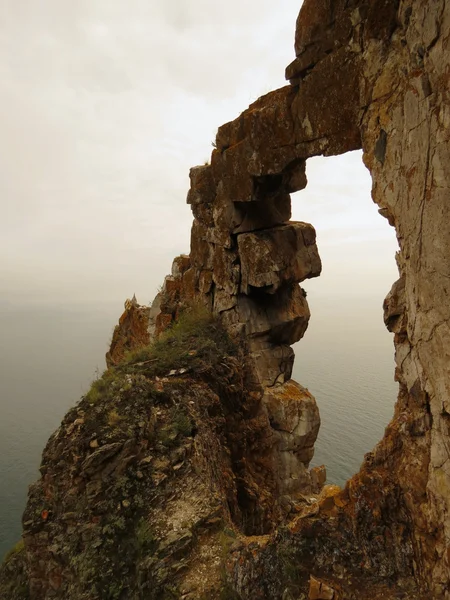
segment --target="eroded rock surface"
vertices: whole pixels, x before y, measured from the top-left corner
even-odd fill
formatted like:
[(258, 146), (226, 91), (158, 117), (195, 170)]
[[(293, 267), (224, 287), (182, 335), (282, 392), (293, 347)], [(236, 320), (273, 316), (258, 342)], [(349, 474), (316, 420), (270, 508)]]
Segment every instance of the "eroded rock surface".
[[(450, 304), (448, 297), (450, 270), (449, 191), (450, 185), (450, 100), (449, 95), (450, 3), (445, 0), (304, 0), (297, 23), (294, 60), (285, 70), (289, 85), (259, 98), (235, 120), (219, 128), (210, 164), (191, 169), (188, 199), (194, 215), (189, 256), (178, 257), (151, 309), (141, 312), (149, 322), (141, 341), (157, 339), (192, 301), (215, 313), (241, 347), (241, 364), (222, 364), (240, 374), (240, 396), (231, 374), (228, 388), (211, 379), (202, 397), (207, 399), (197, 420), (199, 472), (198, 491), (209, 482), (227, 508), (222, 515), (236, 538), (216, 565), (218, 538), (209, 534), (196, 546), (190, 525), (175, 540), (167, 529), (158, 540), (157, 560), (173, 568), (166, 551), (177, 557), (192, 550), (213, 583), (208, 597), (219, 597), (220, 585), (242, 600), (330, 597), (334, 599), (450, 599)], [(320, 273), (321, 266), (312, 225), (290, 222), (290, 193), (306, 187), (305, 164), (310, 156), (339, 154), (361, 148), (373, 181), (372, 197), (397, 233), (399, 278), (385, 300), (385, 324), (394, 334), (399, 394), (393, 418), (380, 442), (343, 489), (325, 484), (322, 470), (307, 471), (319, 423), (317, 407), (311, 395), (290, 380), (293, 360), (292, 344), (304, 335), (311, 313), (299, 283)], [(15, 557), (21, 579), (27, 568), (35, 598), (79, 598), (71, 588), (76, 570), (65, 576), (66, 560), (57, 568), (60, 547), (69, 531), (60, 514), (56, 531), (52, 529), (52, 511), (61, 511), (70, 498), (70, 489), (85, 483), (82, 516), (95, 526), (89, 494), (105, 493), (103, 475), (94, 484), (76, 480), (78, 464), (87, 466), (85, 478), (92, 478), (95, 465), (114, 465), (129, 447), (132, 469), (142, 441), (139, 424), (121, 450), (108, 435), (97, 448), (70, 450), (68, 462), (72, 488), (58, 485), (56, 458), (30, 493), (25, 523), (25, 558)], [(125, 315), (111, 360), (138, 339), (130, 315)], [(170, 402), (196, 407), (199, 399), (184, 387)], [(62, 455), (74, 446), (52, 437), (49, 448)], [(199, 572), (185, 578), (185, 599), (198, 584)], [(71, 414), (70, 431), (70, 441), (83, 416)], [(150, 561), (145, 567), (153, 579), (163, 568)], [(10, 561), (0, 574), (0, 583), (9, 585)], [(159, 455), (156, 472), (164, 474), (168, 459)], [(146, 511), (163, 511), (145, 496)], [(137, 581), (124, 570), (123, 577), (132, 590)], [(227, 575), (219, 584), (212, 563)], [(194, 481), (188, 477), (178, 491), (182, 493)], [(175, 498), (163, 496), (168, 508)], [(90, 541), (87, 531), (78, 543)]]
[(127, 299), (124, 307), (125, 309), (114, 329), (109, 351), (106, 355), (106, 362), (108, 366), (116, 365), (123, 361), (125, 355), (136, 348), (148, 344), (150, 340), (149, 328), (150, 310), (148, 307), (139, 305), (134, 295), (131, 300)]

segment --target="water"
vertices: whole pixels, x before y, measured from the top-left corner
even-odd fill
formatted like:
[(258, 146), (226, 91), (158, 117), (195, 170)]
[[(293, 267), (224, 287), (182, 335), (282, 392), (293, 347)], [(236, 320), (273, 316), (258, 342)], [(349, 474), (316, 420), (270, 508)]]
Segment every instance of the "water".
[(21, 516), (25, 505), (28, 485), (37, 478), (42, 451), (49, 436), (58, 426), (67, 409), (76, 402), (94, 376), (96, 367), (103, 370), (107, 343), (121, 307), (95, 308), (79, 308), (61, 307), (37, 308), (0, 305), (0, 329), (1, 333), (0, 354), (0, 558), (21, 536)]
[(325, 464), (327, 468), (328, 482), (341, 485), (358, 470), (364, 455), (382, 438), (385, 427), (391, 419), (399, 385), (394, 382), (394, 356), (393, 337), (384, 326), (380, 299), (373, 296), (331, 299), (308, 293), (308, 299), (312, 316), (305, 338), (295, 345), (296, 358), (293, 377), (314, 395), (319, 406), (321, 417), (321, 425), (312, 465)]
[[(120, 314), (121, 306), (74, 308), (70, 307), (36, 308), (0, 305), (0, 330), (2, 334), (0, 352), (0, 554), (4, 554), (20, 537), (22, 513), (26, 502), (27, 486), (37, 478), (41, 454), (48, 437), (58, 426), (67, 409), (76, 402), (94, 376), (96, 368), (104, 369), (104, 355), (113, 326)], [(393, 381), (393, 351), (391, 335), (384, 328), (379, 298), (340, 298), (332, 301), (309, 290), (308, 298), (313, 316), (305, 338), (296, 347), (295, 378), (315, 395), (321, 411), (322, 423), (313, 464), (327, 464), (329, 482), (342, 483), (357, 470), (365, 452), (369, 451), (382, 436), (383, 429), (391, 416), (397, 388)]]

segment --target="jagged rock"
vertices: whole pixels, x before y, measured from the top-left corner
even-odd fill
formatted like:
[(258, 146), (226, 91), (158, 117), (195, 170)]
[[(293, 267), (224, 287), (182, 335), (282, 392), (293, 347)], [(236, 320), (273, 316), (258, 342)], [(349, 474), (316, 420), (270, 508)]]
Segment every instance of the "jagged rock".
[(91, 475), (107, 460), (119, 452), (123, 445), (120, 441), (116, 443), (106, 444), (88, 456), (82, 464), (82, 469), (87, 475)]
[(138, 305), (135, 299), (125, 302), (125, 310), (119, 320), (119, 324), (115, 327), (109, 350), (106, 356), (106, 364), (110, 366), (120, 363), (123, 359), (126, 353), (149, 343), (150, 338), (149, 334), (150, 310), (148, 307)]
[(256, 338), (264, 336), (273, 344), (292, 344), (298, 341), (305, 333), (310, 315), (309, 308), (305, 297), (301, 289), (297, 284), (288, 287), (284, 287), (274, 294), (263, 294), (262, 297), (255, 294), (251, 296), (239, 295), (238, 302), (239, 319), (246, 325), (246, 334), (251, 338)]
[(291, 376), (295, 356), (294, 352), (290, 346), (286, 344), (273, 344), (265, 338), (257, 338), (249, 341), (249, 349), (253, 364), (257, 383), (265, 388), (288, 381)]
[(267, 414), (272, 431), (273, 445), (272, 470), (275, 474), (280, 495), (287, 494), (293, 495), (298, 492), (309, 493), (312, 487), (310, 475), (307, 469), (314, 453), (314, 445), (320, 426), (320, 419), (318, 410), (315, 400), (307, 390), (291, 380), (285, 383), (266, 388), (262, 402), (263, 409)]
[(317, 492), (321, 490), (325, 484), (327, 476), (325, 464), (320, 466), (314, 467), (310, 470), (311, 479), (311, 483), (313, 491)]
[(309, 600), (333, 600), (335, 597), (335, 592), (333, 588), (332, 588), (324, 582), (321, 581), (312, 576), (310, 578)]
[(389, 331), (396, 333), (406, 332), (406, 318), (405, 293), (405, 281), (403, 277), (393, 284), (393, 285), (389, 293), (386, 297), (383, 304), (384, 316), (384, 321)]
[(252, 288), (264, 288), (269, 293), (274, 293), (282, 286), (289, 283), (298, 283), (308, 278), (320, 276), (321, 263), (315, 242), (315, 230), (311, 225), (297, 222), (292, 222), (285, 225), (238, 236), (238, 244), (242, 274), (240, 291), (248, 295)]
[[(450, 186), (448, 58), (450, 54), (450, 4), (444, 0), (336, 0), (305, 0), (298, 17), (295, 43), (296, 57), (285, 73), (292, 84), (261, 97), (233, 121), (219, 128), (210, 164), (192, 169), (188, 200), (194, 213), (190, 257), (179, 260), (150, 310), (128, 301), (107, 360), (116, 365), (125, 351), (158, 336), (189, 303), (198, 303), (219, 314), (223, 325), (238, 338), (243, 354), (229, 357), (196, 373), (206, 387), (193, 377), (175, 395), (167, 390), (167, 381), (134, 380), (123, 449), (86, 483), (82, 470), (90, 440), (98, 438), (101, 445), (114, 444), (121, 415), (100, 411), (92, 401), (83, 415), (71, 412), (47, 445), (39, 482), (31, 486), (24, 521), (25, 554), (17, 562), (18, 580), (28, 577), (31, 597), (76, 600), (85, 592), (91, 597), (133, 597), (134, 591), (156, 597), (175, 573), (193, 593), (212, 598), (224, 589), (218, 573), (225, 572), (227, 588), (244, 600), (279, 599), (290, 594), (308, 594), (310, 573), (321, 573), (311, 592), (318, 598), (440, 600), (450, 599), (450, 433), (450, 305), (449, 301), (450, 247), (448, 190)], [(290, 193), (306, 186), (305, 161), (312, 156), (337, 154), (361, 148), (373, 182), (372, 197), (397, 232), (400, 248), (397, 258), (400, 276), (384, 303), (386, 324), (395, 333), (396, 371), (399, 393), (394, 415), (383, 438), (345, 487), (326, 486), (302, 508), (299, 478), (304, 488), (317, 494), (326, 474), (306, 471), (316, 427), (316, 409), (311, 397), (304, 431), (289, 422), (299, 416), (299, 404), (280, 396), (282, 390), (291, 390), (292, 344), (304, 335), (309, 317), (308, 305), (296, 281), (321, 270), (314, 244), (301, 243), (298, 227), (285, 223), (290, 213)], [(224, 564), (216, 557), (224, 555), (217, 535), (196, 538), (195, 567), (183, 559), (168, 565), (156, 556), (152, 535), (145, 542), (152, 550), (141, 559), (133, 551), (109, 554), (99, 532), (120, 512), (117, 529), (138, 536), (131, 516), (136, 501), (108, 487), (121, 470), (143, 485), (151, 523), (166, 523), (156, 536), (157, 546), (175, 529), (196, 497), (206, 502), (205, 514), (213, 514), (217, 505), (224, 506), (223, 519), (245, 535), (231, 544)], [(176, 471), (154, 469), (157, 459), (134, 475), (134, 469), (147, 454), (159, 416), (149, 412), (149, 395), (156, 393), (158, 403), (168, 394), (170, 405), (192, 408), (196, 426), (195, 459)], [(16, 600), (10, 562), (0, 572), (0, 591), (7, 600)], [(179, 436), (165, 430), (169, 413), (166, 405), (162, 432), (166, 444), (175, 443)], [(111, 546), (131, 540), (105, 530)], [(129, 587), (110, 590), (112, 573)], [(163, 442), (151, 449), (151, 455), (164, 451)], [(67, 522), (62, 515), (76, 515)]]

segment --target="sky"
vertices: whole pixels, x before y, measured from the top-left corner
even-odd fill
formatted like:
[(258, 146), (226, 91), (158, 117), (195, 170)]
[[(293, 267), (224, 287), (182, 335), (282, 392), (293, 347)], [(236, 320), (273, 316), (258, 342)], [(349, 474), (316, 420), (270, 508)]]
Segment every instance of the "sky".
[[(176, 255), (188, 252), (192, 215), (186, 203), (190, 167), (208, 162), (218, 126), (235, 118), (261, 95), (284, 85), (284, 69), (294, 58), (294, 31), (301, 0), (229, 0), (217, 3), (211, 0), (0, 0), (0, 355), (0, 476), (0, 535), (7, 530), (6, 550), (18, 536), (27, 483), (35, 478), (40, 449), (68, 407), (87, 387), (96, 365), (101, 373), (110, 333), (123, 308), (123, 301), (135, 294), (142, 305), (151, 301)], [(314, 224), (323, 267), (320, 278), (304, 282), (312, 314), (309, 345), (296, 363), (300, 382), (307, 383), (306, 365), (318, 358), (317, 397), (327, 423), (326, 401), (319, 385), (335, 381), (333, 351), (347, 357), (347, 368), (339, 368), (349, 381), (348, 389), (336, 378), (341, 405), (333, 395), (331, 405), (345, 415), (342, 403), (358, 404), (353, 401), (359, 373), (364, 381), (371, 381), (345, 348), (356, 348), (376, 376), (375, 392), (381, 398), (378, 371), (374, 370), (374, 324), (382, 325), (381, 302), (397, 275), (394, 257), (397, 246), (393, 230), (379, 214), (370, 197), (371, 180), (358, 152), (339, 157), (310, 159), (307, 163), (308, 188), (293, 195), (293, 218)], [(392, 365), (392, 342), (388, 336), (386, 355)], [(391, 381), (393, 366), (388, 366), (384, 374)], [(331, 415), (327, 421), (340, 427), (340, 421)]]
[[(121, 303), (134, 293), (142, 304), (151, 301), (176, 255), (188, 252), (192, 216), (185, 202), (189, 181), (189, 167), (208, 161), (218, 126), (237, 117), (259, 95), (285, 85), (284, 68), (294, 59), (294, 25), (301, 3), (297, 0), (251, 0), (220, 3), (203, 0), (2, 0), (0, 7), (0, 302), (36, 305)], [(293, 197), (293, 218), (311, 222), (316, 228), (324, 269), (321, 279), (307, 284), (324, 296), (378, 292), (381, 299), (396, 278), (394, 233), (370, 199), (370, 177), (357, 152), (340, 157), (307, 161), (308, 188)]]

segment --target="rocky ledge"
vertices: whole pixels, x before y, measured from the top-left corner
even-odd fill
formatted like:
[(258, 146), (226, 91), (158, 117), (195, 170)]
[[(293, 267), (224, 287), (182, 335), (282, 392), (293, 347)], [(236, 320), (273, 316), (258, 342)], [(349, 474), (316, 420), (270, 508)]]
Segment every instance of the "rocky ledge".
[[(11, 553), (0, 571), (0, 588), (3, 598), (90, 598), (238, 598), (245, 600), (420, 598), (450, 600), (450, 301), (449, 159), (450, 99), (448, 84), (450, 47), (450, 3), (445, 0), (304, 0), (297, 22), (295, 42), (296, 57), (285, 72), (290, 84), (257, 100), (235, 120), (219, 128), (209, 164), (191, 169), (188, 200), (194, 215), (189, 256), (178, 256), (151, 308), (130, 300), (115, 332), (105, 375), (67, 416), (43, 453), (42, 477), (31, 489), (24, 517), (24, 541)], [(399, 278), (384, 301), (385, 323), (394, 336), (399, 393), (393, 418), (379, 444), (365, 458), (359, 472), (342, 488), (324, 485), (324, 470), (308, 470), (319, 423), (317, 406), (310, 393), (290, 379), (294, 357), (291, 345), (305, 335), (310, 313), (300, 282), (320, 274), (321, 266), (313, 226), (291, 221), (290, 194), (306, 187), (305, 164), (311, 156), (339, 154), (360, 148), (373, 180), (372, 197), (397, 233)], [(215, 317), (207, 336), (184, 331), (182, 356), (171, 350), (179, 347), (173, 337), (193, 306)]]
[[(95, 381), (86, 396), (69, 412), (45, 448), (40, 469), (41, 479), (30, 488), (28, 503), (23, 519), (23, 544), (9, 555), (0, 573), (1, 599), (26, 598), (114, 599), (125, 598), (230, 598), (234, 592), (226, 572), (226, 562), (242, 536), (268, 533), (288, 515), (303, 510), (320, 491), (324, 479), (320, 469), (315, 469), (312, 480), (307, 468), (318, 428), (317, 408), (311, 394), (293, 382), (277, 388), (277, 399), (262, 396), (247, 378), (247, 356), (211, 314), (202, 307), (185, 310), (174, 325), (153, 344), (136, 347)], [(309, 495), (282, 496), (279, 488), (298, 488), (298, 478)], [(137, 307), (131, 303), (126, 308), (129, 318), (121, 319), (121, 326), (129, 330)]]

